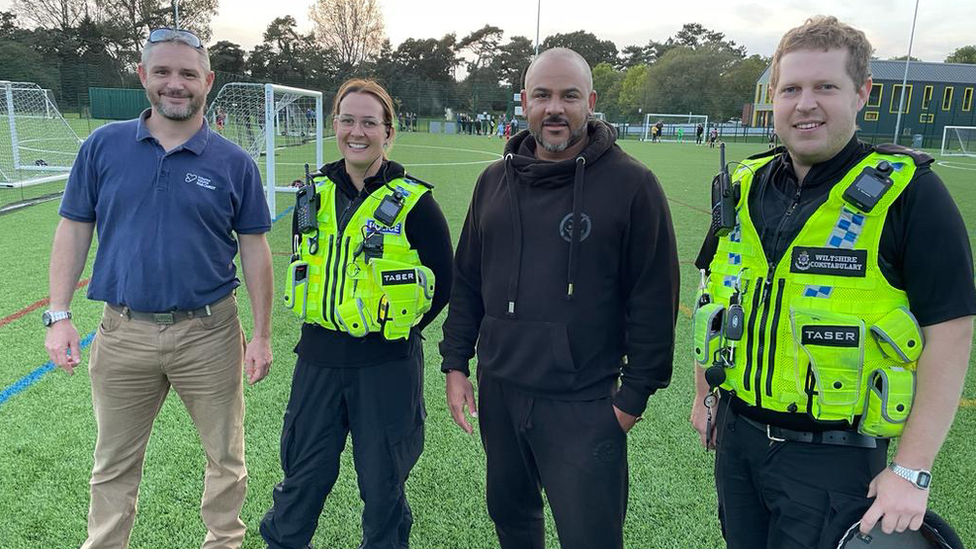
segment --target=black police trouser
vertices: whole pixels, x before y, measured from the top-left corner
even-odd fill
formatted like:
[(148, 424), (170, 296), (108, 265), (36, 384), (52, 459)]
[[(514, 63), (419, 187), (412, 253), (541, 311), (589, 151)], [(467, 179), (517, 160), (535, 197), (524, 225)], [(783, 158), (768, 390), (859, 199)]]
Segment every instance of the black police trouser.
[(541, 489), (545, 488), (562, 549), (619, 549), (623, 547), (623, 529), (628, 493), (627, 439), (617, 420), (609, 397), (590, 401), (564, 401), (533, 397), (520, 392), (510, 385), (482, 374), (479, 378), (479, 427), (487, 458), (487, 503), (502, 549), (542, 549), (545, 545), (544, 510)]
[(883, 441), (874, 449), (801, 442), (773, 442), (767, 436), (766, 431), (731, 411), (726, 397), (720, 405), (717, 421), (719, 426), (715, 473), (722, 530), (729, 549), (834, 549), (844, 532), (866, 512), (872, 502), (867, 497), (868, 487), (872, 479), (886, 467), (887, 442)]
[(326, 499), (338, 477), (340, 456), (348, 433), (352, 435), (354, 461), (361, 499), (364, 503), (362, 549), (396, 549), (408, 547), (412, 517), (403, 486), (423, 447), (425, 410), (423, 401), (422, 348), (419, 338), (413, 338), (410, 357), (376, 365), (356, 368), (323, 368), (298, 360), (295, 368), (290, 399), (285, 414), (280, 453), (284, 479), (273, 490), (273, 505), (260, 523), (260, 532), (271, 549), (304, 549), (312, 538)]

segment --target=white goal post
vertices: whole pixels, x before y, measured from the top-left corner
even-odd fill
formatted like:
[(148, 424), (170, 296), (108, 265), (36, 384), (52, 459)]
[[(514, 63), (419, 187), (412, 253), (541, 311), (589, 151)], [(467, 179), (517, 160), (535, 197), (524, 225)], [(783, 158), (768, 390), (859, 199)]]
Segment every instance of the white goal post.
[(940, 152), (941, 156), (961, 156), (976, 157), (976, 126), (945, 126), (943, 130), (943, 137)]
[(293, 181), (304, 177), (304, 164), (308, 163), (313, 172), (323, 164), (323, 96), (321, 92), (266, 83), (228, 83), (223, 86), (209, 108), (206, 115), (211, 128), (243, 148), (262, 167), (268, 205), (272, 216), (276, 215), (275, 192), (295, 192)]
[[(642, 141), (652, 141), (685, 142), (694, 143), (696, 138), (696, 127), (700, 123), (704, 126), (703, 139), (707, 139), (709, 128), (707, 115), (664, 113), (646, 113), (644, 120), (642, 135)], [(660, 135), (655, 135), (651, 127), (661, 122), (661, 130)]]
[(0, 81), (0, 187), (21, 188), (66, 179), (80, 148), (81, 140), (60, 113), (49, 90), (44, 89), (35, 83)]

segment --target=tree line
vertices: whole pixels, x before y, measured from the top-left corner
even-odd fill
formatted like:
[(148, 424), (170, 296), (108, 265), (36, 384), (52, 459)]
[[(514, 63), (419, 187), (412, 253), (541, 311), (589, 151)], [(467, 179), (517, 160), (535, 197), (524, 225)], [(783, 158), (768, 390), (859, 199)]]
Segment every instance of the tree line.
[[(513, 93), (521, 89), (522, 75), (534, 53), (534, 44), (525, 36), (506, 36), (503, 30), (490, 24), (461, 37), (451, 33), (439, 38), (409, 38), (395, 47), (385, 36), (382, 14), (377, 0), (312, 0), (308, 15), (313, 25), (308, 33), (299, 32), (296, 19), (289, 15), (273, 19), (264, 30), (261, 42), (249, 50), (225, 39), (208, 45), (213, 69), (218, 72), (218, 82), (237, 81), (268, 82), (320, 90), (329, 97), (343, 80), (353, 76), (373, 77), (387, 86), (403, 110), (427, 116), (442, 116), (446, 107), (459, 112), (511, 111)], [(690, 22), (670, 38), (622, 48), (585, 30), (547, 36), (539, 48), (567, 47), (579, 52), (593, 68), (594, 86), (598, 94), (598, 108), (610, 121), (639, 121), (644, 113), (695, 113), (722, 121), (740, 115), (744, 103), (751, 102), (756, 82), (771, 60), (727, 39), (723, 33)], [(135, 72), (142, 45), (151, 29), (173, 24), (170, 0), (15, 0), (11, 12), (0, 12), (0, 79), (31, 81), (52, 89), (64, 108), (73, 109), (86, 105), (88, 87), (140, 87)], [(218, 0), (181, 0), (180, 24), (209, 42), (212, 18), (217, 12)], [(976, 62), (976, 45), (957, 49), (947, 62)]]

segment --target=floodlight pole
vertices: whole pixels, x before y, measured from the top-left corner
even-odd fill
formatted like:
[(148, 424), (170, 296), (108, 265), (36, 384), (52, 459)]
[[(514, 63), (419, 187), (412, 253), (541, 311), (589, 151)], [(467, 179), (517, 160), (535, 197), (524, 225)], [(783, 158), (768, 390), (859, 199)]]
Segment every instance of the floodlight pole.
[(905, 62), (905, 68), (903, 78), (902, 87), (899, 100), (899, 109), (896, 120), (896, 126), (893, 141), (894, 145), (898, 143), (902, 114), (904, 110), (905, 94), (907, 87), (907, 77), (910, 64), (913, 41), (919, 4), (920, 0), (916, 0), (916, 3), (911, 32), (908, 53)]
[(172, 4), (174, 13), (174, 28), (179, 30), (180, 26), (179, 13), (178, 0), (172, 0)]
[(540, 30), (541, 6), (541, 0), (537, 0), (537, 31), (534, 55), (537, 57), (539, 52)]

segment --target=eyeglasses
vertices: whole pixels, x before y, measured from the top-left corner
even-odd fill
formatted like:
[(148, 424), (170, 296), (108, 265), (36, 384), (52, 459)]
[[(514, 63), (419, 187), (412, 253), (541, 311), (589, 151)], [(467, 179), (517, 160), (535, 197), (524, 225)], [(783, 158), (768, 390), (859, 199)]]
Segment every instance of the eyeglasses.
[(199, 37), (188, 31), (184, 30), (167, 28), (161, 28), (150, 31), (148, 43), (158, 43), (174, 41), (180, 41), (194, 48), (203, 49), (204, 46)]
[(360, 119), (346, 115), (338, 115), (333, 118), (340, 127), (345, 130), (352, 130), (358, 122), (364, 132), (369, 133), (378, 131), (382, 128), (390, 125), (376, 118), (369, 117)]

